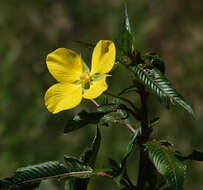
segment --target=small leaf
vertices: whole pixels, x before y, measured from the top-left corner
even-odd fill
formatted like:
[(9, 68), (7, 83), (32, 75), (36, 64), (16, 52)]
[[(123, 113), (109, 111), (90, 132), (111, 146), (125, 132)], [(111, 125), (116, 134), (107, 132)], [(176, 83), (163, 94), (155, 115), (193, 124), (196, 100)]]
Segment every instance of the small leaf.
[(172, 105), (176, 107), (186, 111), (193, 117), (194, 117), (194, 113), (191, 107), (177, 91), (173, 88), (171, 83), (168, 80), (159, 70), (155, 68), (145, 67), (144, 65), (140, 64), (132, 67), (132, 70), (139, 81), (153, 93), (157, 97), (158, 97), (162, 104), (163, 104), (168, 108)]
[(97, 99), (96, 97), (96, 102), (100, 105), (108, 104), (108, 97), (106, 95), (103, 95), (99, 96)]
[(125, 4), (124, 15), (124, 21), (123, 30), (124, 28), (123, 35), (123, 49), (124, 53), (128, 54), (131, 53), (131, 55), (134, 51), (134, 34), (133, 36), (132, 31), (129, 19), (127, 7)]
[(83, 111), (79, 113), (79, 114), (75, 116), (73, 120), (68, 120), (68, 121), (64, 130), (64, 133), (68, 133), (81, 128), (86, 126), (90, 124), (98, 124), (100, 120), (106, 113), (102, 113), (92, 112), (90, 113), (83, 110)]
[(159, 142), (155, 141), (150, 141), (152, 142), (147, 142), (145, 145), (147, 149), (149, 156), (159, 173), (163, 175), (166, 179), (166, 181), (170, 189), (171, 190), (181, 190), (183, 187), (185, 174), (186, 172), (186, 166), (176, 158), (170, 150), (166, 147), (160, 144)]
[(163, 59), (157, 54), (153, 53), (150, 53), (145, 56), (145, 57), (150, 60), (152, 66), (156, 68), (162, 73), (164, 74), (165, 72), (165, 63)]

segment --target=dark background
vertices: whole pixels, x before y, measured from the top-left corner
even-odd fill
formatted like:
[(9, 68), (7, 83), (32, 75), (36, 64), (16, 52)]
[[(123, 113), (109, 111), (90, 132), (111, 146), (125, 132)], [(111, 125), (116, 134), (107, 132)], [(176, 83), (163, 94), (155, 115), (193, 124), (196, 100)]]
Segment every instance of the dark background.
[[(64, 47), (72, 49), (81, 54), (86, 61), (91, 61), (91, 52), (73, 41), (78, 40), (94, 43), (102, 39), (110, 39), (116, 41), (121, 39), (123, 8), (124, 0), (74, 0), (37, 0), (0, 0), (0, 7), (0, 139), (0, 178), (11, 174), (16, 168), (51, 160), (63, 160), (63, 154), (79, 156), (85, 147), (91, 143), (96, 129), (92, 126), (74, 132), (63, 136), (63, 129), (68, 118), (72, 118), (74, 114), (85, 108), (91, 112), (96, 108), (89, 102), (85, 101), (78, 107), (70, 111), (66, 111), (53, 115), (47, 111), (44, 105), (43, 97), (48, 87), (56, 82), (48, 72), (45, 62), (46, 55), (58, 47)], [(151, 115), (161, 116), (161, 122), (152, 135), (158, 139), (166, 139), (173, 142), (175, 147), (187, 156), (194, 148), (203, 151), (203, 116), (203, 84), (202, 80), (203, 68), (203, 19), (203, 8), (201, 0), (192, 1), (188, 0), (153, 0), (129, 0), (128, 5), (129, 12), (136, 36), (136, 48), (143, 52), (152, 51), (160, 54), (166, 62), (166, 74), (178, 91), (182, 94), (195, 110), (196, 119), (192, 120), (186, 113), (166, 110), (153, 96), (150, 101)], [(97, 163), (97, 167), (108, 167), (107, 158), (111, 157), (117, 160), (123, 155), (130, 136), (129, 132), (122, 127), (102, 128), (102, 144)], [(189, 162), (188, 173), (185, 183), (185, 190), (203, 190), (203, 163), (197, 162)], [(128, 84), (125, 69), (121, 68), (114, 72), (109, 81), (109, 91), (116, 93)], [(117, 190), (116, 185), (108, 179), (95, 177), (91, 182), (89, 189), (96, 189)], [(45, 181), (39, 189), (61, 190), (57, 182)], [(130, 176), (136, 176), (136, 154), (129, 159)], [(136, 96), (131, 94), (130, 98)]]

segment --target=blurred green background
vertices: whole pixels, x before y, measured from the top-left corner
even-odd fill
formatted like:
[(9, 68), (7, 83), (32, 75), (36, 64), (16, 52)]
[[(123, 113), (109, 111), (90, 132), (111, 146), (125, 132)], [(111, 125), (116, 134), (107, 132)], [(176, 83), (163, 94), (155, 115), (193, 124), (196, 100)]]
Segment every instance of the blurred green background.
[[(101, 39), (110, 39), (118, 42), (121, 38), (123, 9), (124, 0), (79, 0), (75, 1), (71, 0), (17, 0), (0, 0), (0, 7), (0, 128), (0, 178), (11, 174), (16, 168), (51, 160), (58, 160), (63, 161), (63, 154), (79, 156), (85, 147), (90, 144), (94, 136), (95, 128), (90, 126), (63, 136), (63, 129), (68, 119), (73, 117), (73, 115), (83, 109), (94, 111), (95, 107), (89, 102), (85, 101), (75, 109), (54, 115), (48, 112), (44, 105), (43, 97), (48, 87), (56, 82), (48, 72), (45, 62), (46, 55), (58, 47), (64, 47), (72, 49), (81, 54), (86, 61), (91, 60), (91, 52), (73, 41), (78, 40), (94, 43)], [(203, 82), (202, 78), (203, 72), (203, 11), (202, 0), (191, 1), (187, 0), (135, 0), (128, 0), (129, 13), (136, 35), (136, 47), (143, 52), (148, 51), (159, 53), (166, 62), (166, 74), (176, 88), (194, 108), (197, 120), (193, 120), (184, 113), (166, 110), (153, 96), (150, 101), (151, 115), (160, 116), (161, 120), (160, 124), (153, 133), (153, 138), (164, 139), (174, 142), (174, 146), (187, 156), (194, 148), (203, 151)], [(118, 160), (123, 154), (130, 136), (129, 132), (121, 127), (102, 128), (102, 144), (97, 163), (97, 167), (108, 167), (108, 157)], [(203, 190), (203, 163), (197, 162), (189, 163), (188, 172), (185, 183), (185, 190), (193, 189), (198, 190)], [(109, 80), (109, 91), (116, 93), (129, 84), (126, 71), (120, 67)], [(90, 189), (97, 189), (116, 190), (117, 186), (108, 179), (95, 177), (91, 182)], [(54, 190), (63, 189), (58, 182), (44, 181), (40, 189)], [(137, 174), (136, 167), (136, 154), (130, 158), (129, 169), (134, 181)], [(135, 94), (129, 94), (129, 98), (135, 98)]]

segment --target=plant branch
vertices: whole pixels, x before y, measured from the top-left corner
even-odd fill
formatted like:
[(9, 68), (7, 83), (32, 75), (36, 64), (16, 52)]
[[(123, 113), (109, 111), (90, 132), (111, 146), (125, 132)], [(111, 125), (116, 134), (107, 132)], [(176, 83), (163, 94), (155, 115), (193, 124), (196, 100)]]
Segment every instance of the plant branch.
[[(111, 115), (121, 123), (127, 127), (134, 135), (135, 133), (136, 132), (134, 128), (132, 127), (127, 123), (123, 120), (116, 116), (111, 112), (110, 113)], [(101, 106), (93, 99), (89, 99), (98, 107)]]
[(14, 185), (15, 184), (10, 185), (10, 187), (19, 186), (17, 185), (22, 185), (30, 183), (37, 182), (47, 179), (62, 179), (70, 176), (81, 175), (85, 174), (90, 175), (95, 175), (102, 176), (110, 178), (112, 178), (114, 177), (110, 174), (108, 174), (103, 172), (99, 172), (95, 173), (91, 170), (87, 170), (89, 171), (84, 171), (72, 172), (60, 174), (51, 176), (41, 177), (37, 178), (24, 181)]

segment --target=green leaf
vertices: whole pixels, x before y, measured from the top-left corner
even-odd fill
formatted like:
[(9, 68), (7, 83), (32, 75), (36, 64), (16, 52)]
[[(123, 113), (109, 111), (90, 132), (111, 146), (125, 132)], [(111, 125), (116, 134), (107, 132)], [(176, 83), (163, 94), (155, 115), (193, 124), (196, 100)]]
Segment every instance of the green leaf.
[(123, 49), (124, 53), (128, 54), (131, 53), (131, 55), (134, 51), (134, 34), (133, 36), (132, 31), (129, 19), (127, 7), (125, 4), (124, 15), (124, 20), (123, 31), (124, 29), (123, 34)]
[(164, 74), (165, 72), (165, 63), (163, 59), (158, 54), (152, 53), (150, 53), (145, 56), (148, 60), (150, 60), (151, 63), (150, 63), (153, 67), (157, 68), (160, 72)]
[(94, 168), (98, 152), (100, 147), (101, 141), (101, 135), (98, 125), (97, 128), (97, 132), (92, 144), (91, 147), (87, 149), (84, 153), (81, 158), (82, 159), (84, 163), (86, 163), (93, 168)]
[[(68, 160), (66, 156), (66, 162), (67, 160), (68, 162), (69, 167), (79, 170), (85, 171), (87, 168), (87, 171), (92, 171), (92, 167), (93, 169), (96, 161), (96, 158), (99, 150), (101, 138), (101, 136), (98, 126), (97, 128), (97, 132), (92, 144), (91, 147), (86, 150), (81, 157), (81, 161), (74, 158), (68, 157)], [(70, 190), (87, 189), (88, 183), (89, 183), (89, 179), (68, 179), (65, 185), (66, 190)], [(89, 177), (88, 175), (87, 177)]]
[(125, 153), (119, 165), (115, 160), (109, 159), (109, 162), (112, 168), (112, 174), (114, 177), (113, 179), (116, 184), (120, 186), (121, 184), (127, 186), (128, 188), (133, 186), (134, 187), (128, 176), (127, 171), (126, 164), (127, 160), (131, 153), (133, 149), (134, 144), (137, 138), (141, 133), (141, 128), (140, 128), (136, 130), (136, 132), (131, 138), (129, 142)]
[(100, 113), (94, 112), (90, 113), (83, 110), (84, 111), (82, 111), (75, 116), (73, 120), (68, 120), (68, 121), (64, 130), (64, 133), (68, 133), (81, 128), (86, 126), (90, 124), (98, 124), (100, 120), (106, 113)]
[(131, 138), (128, 144), (126, 152), (124, 158), (122, 159), (123, 161), (127, 159), (125, 158), (129, 158), (128, 157), (132, 151), (133, 149), (134, 144), (137, 139), (137, 138), (141, 136), (141, 127), (137, 128), (135, 133)]
[(157, 97), (158, 97), (162, 104), (163, 104), (168, 108), (172, 105), (176, 107), (180, 108), (186, 111), (192, 116), (194, 117), (194, 113), (191, 107), (177, 91), (173, 88), (171, 83), (168, 80), (159, 70), (155, 68), (145, 67), (144, 65), (140, 64), (132, 67), (132, 70), (139, 81), (151, 91)]
[(158, 117), (151, 119), (149, 122), (149, 127), (151, 127), (151, 128), (155, 126), (159, 123), (159, 117)]
[(67, 172), (67, 170), (64, 165), (61, 164), (56, 161), (50, 161), (52, 162), (48, 162), (31, 166), (26, 167), (17, 169), (13, 176), (8, 178), (1, 179), (0, 182), (0, 186), (2, 190), (4, 186), (5, 189), (16, 189), (20, 190), (27, 189), (31, 189), (37, 187), (43, 179), (53, 176), (57, 176), (61, 174), (63, 174)]
[(108, 97), (106, 95), (103, 95), (99, 96), (97, 99), (96, 97), (96, 101), (99, 105), (108, 104)]
[(81, 45), (89, 48), (92, 49), (95, 47), (95, 44), (87, 43), (89, 42), (84, 42), (79, 40), (75, 40), (75, 42)]
[(119, 96), (120, 96), (127, 93), (132, 92), (137, 92), (138, 90), (138, 88), (134, 85), (132, 86), (131, 86), (122, 90), (119, 94)]
[(82, 161), (81, 161), (76, 158), (71, 157), (67, 156), (64, 156), (64, 159), (67, 166), (68, 172), (74, 172), (76, 173), (74, 176), (74, 173), (71, 176), (79, 178), (89, 178), (92, 173), (92, 168), (87, 164)]
[(152, 142), (147, 142), (145, 145), (147, 149), (149, 156), (159, 173), (163, 175), (166, 179), (166, 181), (170, 189), (171, 190), (181, 190), (183, 187), (185, 174), (186, 172), (186, 166), (176, 158), (173, 154), (168, 148), (156, 141), (150, 141)]

